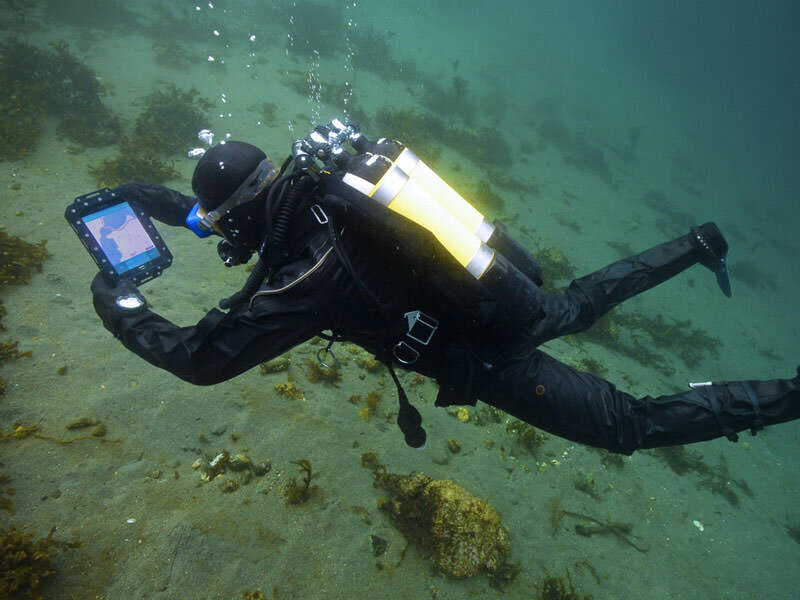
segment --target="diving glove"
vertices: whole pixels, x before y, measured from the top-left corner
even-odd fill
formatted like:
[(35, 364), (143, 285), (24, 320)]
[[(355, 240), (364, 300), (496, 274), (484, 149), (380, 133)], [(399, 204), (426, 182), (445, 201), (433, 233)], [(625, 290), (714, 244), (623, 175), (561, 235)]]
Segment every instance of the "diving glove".
[(728, 244), (716, 224), (711, 221), (702, 225), (690, 228), (694, 243), (698, 250), (698, 261), (715, 274), (718, 285), (726, 297), (731, 297), (732, 293), (727, 263)]
[(129, 280), (121, 279), (117, 282), (110, 282), (101, 272), (96, 275), (91, 284), (91, 289), (93, 296), (93, 302), (95, 310), (100, 317), (106, 329), (117, 335), (119, 322), (124, 318), (136, 315), (143, 312), (147, 309), (147, 303), (145, 298), (134, 284)]

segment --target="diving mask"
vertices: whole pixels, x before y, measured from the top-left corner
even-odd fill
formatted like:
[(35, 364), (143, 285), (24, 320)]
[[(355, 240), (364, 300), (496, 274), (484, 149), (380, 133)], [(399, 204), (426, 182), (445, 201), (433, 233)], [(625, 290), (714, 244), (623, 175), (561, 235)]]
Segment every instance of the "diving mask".
[(197, 236), (203, 238), (215, 234), (223, 235), (219, 223), (223, 217), (234, 209), (253, 200), (272, 184), (277, 177), (279, 172), (272, 161), (267, 157), (260, 162), (256, 168), (235, 191), (227, 200), (211, 211), (206, 211), (198, 202), (187, 215), (185, 222), (187, 227), (193, 231)]

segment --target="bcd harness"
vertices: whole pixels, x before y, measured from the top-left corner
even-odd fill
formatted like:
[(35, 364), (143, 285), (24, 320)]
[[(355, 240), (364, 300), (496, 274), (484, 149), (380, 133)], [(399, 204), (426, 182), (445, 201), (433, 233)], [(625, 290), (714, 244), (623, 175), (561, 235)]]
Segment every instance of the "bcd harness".
[[(282, 293), (314, 273), (334, 253), (353, 281), (357, 290), (378, 317), (387, 316), (387, 307), (357, 273), (340, 236), (352, 227), (390, 264), (401, 264), (420, 289), (435, 296), (448, 318), (464, 327), (491, 327), (498, 336), (513, 335), (523, 324), (542, 315), (538, 286), (541, 282), (541, 270), (535, 259), (509, 236), (500, 222), (489, 223), (399, 142), (384, 139), (369, 143), (352, 123), (345, 126), (335, 119), (329, 126), (316, 128), (306, 140), (298, 140), (269, 190), (266, 202), (266, 234), (258, 252), (259, 258), (242, 290), (219, 304), (225, 309), (263, 295)], [(480, 368), (481, 360), (470, 351), (467, 344), (444, 347), (439, 319), (418, 307), (407, 309), (401, 315), (379, 321), (396, 323), (377, 333), (386, 341), (376, 358), (385, 364), (397, 388), (399, 401), (398, 424), (410, 446), (420, 449), (427, 441), (418, 410), (410, 403), (392, 365), (410, 367), (432, 352), (455, 352), (468, 371), (467, 380), (441, 387), (436, 405), (475, 403), (470, 387), (475, 368)], [(326, 226), (331, 246), (308, 271), (280, 289), (259, 289), (289, 257), (289, 231), (297, 227)], [(336, 332), (320, 335), (329, 342), (325, 352), (331, 353), (331, 344), (344, 338)], [(352, 155), (341, 148), (344, 141), (350, 142), (358, 154)], [(419, 183), (397, 165), (418, 175)], [(395, 161), (369, 150), (388, 153)], [(423, 221), (433, 214), (434, 221)]]

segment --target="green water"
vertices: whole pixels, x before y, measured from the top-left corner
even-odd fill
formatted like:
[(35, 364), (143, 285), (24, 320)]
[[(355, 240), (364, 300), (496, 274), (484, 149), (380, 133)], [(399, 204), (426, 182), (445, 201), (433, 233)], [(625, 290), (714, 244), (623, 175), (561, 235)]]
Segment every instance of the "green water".
[[(503, 421), (474, 424), (433, 406), (437, 386), (401, 376), (423, 416), (430, 441), (424, 452), (407, 449), (393, 421), (397, 406), (390, 378), (364, 368), (366, 353), (342, 346), (342, 379), (335, 386), (309, 382), (308, 372), (319, 347), (308, 343), (289, 352), (289, 370), (265, 375), (257, 369), (209, 389), (193, 387), (127, 353), (102, 327), (91, 306), (92, 263), (62, 218), (68, 202), (100, 185), (90, 170), (125, 151), (119, 143), (91, 148), (64, 137), (62, 100), (38, 115), (26, 138), (31, 152), (1, 162), (0, 225), (6, 233), (34, 242), (45, 239), (51, 255), (27, 285), (0, 287), (5, 313), (0, 341), (19, 340), (19, 349), (33, 354), (2, 364), (7, 390), (0, 398), (0, 432), (9, 435), (15, 423), (38, 426), (43, 437), (80, 440), (67, 444), (34, 437), (0, 442), (1, 473), (11, 479), (15, 512), (0, 512), (0, 525), (24, 526), (34, 535), (84, 542), (52, 558), (58, 573), (42, 585), (45, 598), (238, 598), (257, 589), (270, 598), (537, 598), (544, 576), (570, 574), (576, 589), (599, 599), (796, 598), (800, 547), (787, 530), (800, 524), (795, 423), (773, 428), (734, 445), (722, 440), (691, 447), (719, 477), (710, 482), (695, 473), (678, 475), (654, 452), (640, 452), (616, 465), (590, 449), (550, 436), (533, 456)], [(368, 136), (405, 134), (447, 180), (540, 253), (560, 251), (579, 275), (684, 232), (691, 224), (715, 219), (731, 242), (732, 300), (721, 296), (710, 273), (697, 267), (627, 304), (623, 313), (686, 322), (719, 341), (698, 360), (658, 346), (658, 365), (581, 339), (552, 341), (545, 350), (570, 364), (602, 366), (606, 378), (635, 395), (671, 393), (688, 381), (788, 377), (797, 365), (798, 179), (796, 10), (778, 2), (452, 2), (131, 2), (53, 1), (0, 4), (3, 47), (18, 41), (50, 52), (60, 40), (108, 92), (100, 100), (120, 120), (121, 134), (131, 138), (151, 92), (173, 86), (203, 101), (204, 126), (216, 136), (251, 141), (280, 161), (312, 125), (342, 116), (358, 120)], [(376, 506), (381, 495), (360, 456), (374, 451), (391, 472), (423, 471), (438, 479), (451, 479), (492, 504), (503, 517), (521, 574), (505, 591), (495, 590), (484, 576), (455, 581), (437, 573), (425, 552), (407, 541)], [(176, 323), (189, 326), (241, 285), (246, 273), (220, 265), (213, 243), (160, 226), (176, 260), (168, 273), (142, 288), (156, 311)], [(234, 473), (205, 484), (191, 464), (225, 450), (271, 464), (269, 472), (226, 494), (219, 484)], [(643, 553), (614, 535), (576, 536), (577, 517), (552, 520), (554, 500), (563, 510), (633, 524), (633, 539), (650, 549)], [(306, 504), (287, 507), (282, 489), (298, 472), (297, 460), (310, 459), (317, 488)], [(178, 151), (155, 155), (180, 175), (166, 184), (187, 194), (194, 161), (186, 153), (203, 142), (188, 139)], [(107, 426), (106, 443), (65, 425), (85, 414)], [(381, 393), (376, 411), (367, 422), (350, 396)], [(274, 387), (293, 380), (304, 398), (286, 399)], [(386, 551), (376, 556), (373, 535), (386, 541)], [(460, 453), (448, 451), (448, 439), (459, 441)], [(502, 202), (480, 194), (489, 188)]]

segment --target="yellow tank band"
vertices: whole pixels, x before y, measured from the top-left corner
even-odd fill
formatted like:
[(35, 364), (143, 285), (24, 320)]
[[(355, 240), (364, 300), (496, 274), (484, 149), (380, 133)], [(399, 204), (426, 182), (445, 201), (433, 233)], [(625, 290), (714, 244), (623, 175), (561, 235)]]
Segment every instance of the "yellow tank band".
[(397, 158), (395, 161), (395, 165), (407, 173), (410, 174), (419, 161), (419, 159), (415, 153), (406, 147)]
[(394, 166), (386, 172), (376, 185), (371, 197), (387, 208), (392, 201), (401, 191), (407, 183), (409, 179), (408, 175), (400, 169)]
[(370, 182), (358, 176), (351, 173), (346, 173), (343, 178), (343, 182), (365, 195), (370, 196), (375, 186)]

